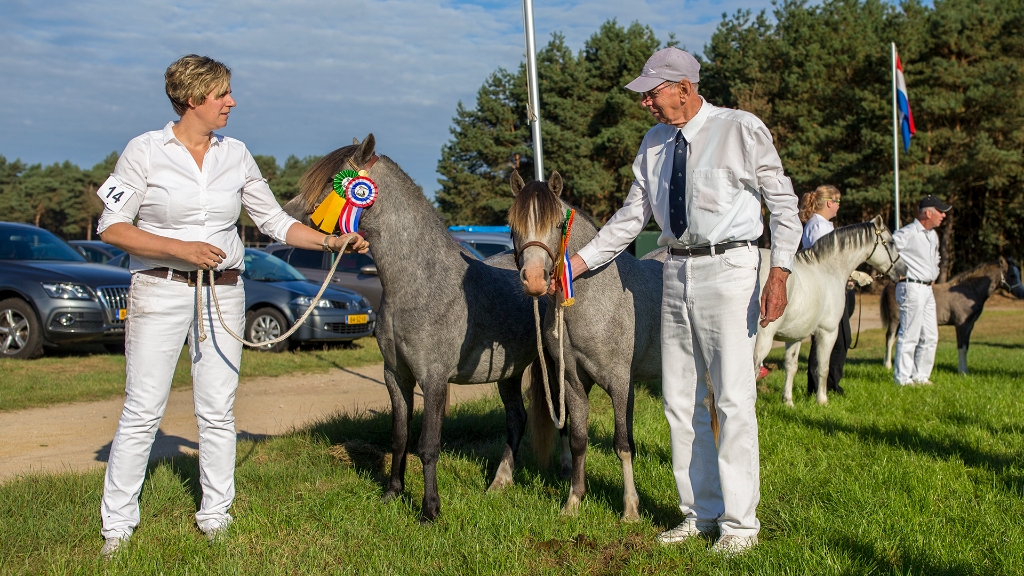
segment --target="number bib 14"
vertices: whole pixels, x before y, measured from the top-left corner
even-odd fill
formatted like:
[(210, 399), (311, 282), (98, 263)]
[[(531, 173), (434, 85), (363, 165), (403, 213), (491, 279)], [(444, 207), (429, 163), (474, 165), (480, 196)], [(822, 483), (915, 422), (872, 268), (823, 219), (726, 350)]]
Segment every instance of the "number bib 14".
[(97, 191), (97, 194), (108, 210), (119, 214), (127, 202), (135, 192), (133, 189), (123, 186), (112, 174), (100, 187)]

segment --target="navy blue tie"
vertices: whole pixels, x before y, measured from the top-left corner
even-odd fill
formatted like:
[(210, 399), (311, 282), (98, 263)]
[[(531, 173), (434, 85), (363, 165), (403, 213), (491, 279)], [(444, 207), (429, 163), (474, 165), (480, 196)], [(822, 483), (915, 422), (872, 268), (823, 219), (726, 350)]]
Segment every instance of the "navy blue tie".
[(673, 157), (672, 172), (670, 180), (669, 202), (670, 212), (670, 226), (673, 234), (678, 240), (687, 228), (686, 203), (686, 174), (687, 142), (680, 131), (676, 135)]

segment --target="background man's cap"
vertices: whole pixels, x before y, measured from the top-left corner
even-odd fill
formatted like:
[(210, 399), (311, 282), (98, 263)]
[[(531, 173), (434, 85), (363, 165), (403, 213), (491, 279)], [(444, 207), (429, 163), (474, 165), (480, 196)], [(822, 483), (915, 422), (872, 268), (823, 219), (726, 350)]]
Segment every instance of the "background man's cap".
[(937, 209), (939, 211), (944, 213), (950, 210), (953, 206), (943, 203), (938, 197), (931, 195), (924, 197), (919, 203), (918, 208), (919, 211), (929, 207)]
[(637, 92), (646, 92), (651, 90), (666, 81), (677, 82), (685, 78), (692, 83), (699, 83), (700, 63), (690, 54), (676, 47), (668, 47), (655, 52), (645, 65), (640, 76), (625, 86), (626, 89)]

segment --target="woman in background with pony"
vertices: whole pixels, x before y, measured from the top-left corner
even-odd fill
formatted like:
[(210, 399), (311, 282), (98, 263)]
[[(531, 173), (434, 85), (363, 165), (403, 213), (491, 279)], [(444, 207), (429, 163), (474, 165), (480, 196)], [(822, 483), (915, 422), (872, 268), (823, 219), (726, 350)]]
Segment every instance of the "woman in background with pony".
[[(811, 248), (818, 239), (834, 230), (832, 221), (837, 215), (842, 193), (833, 185), (822, 185), (801, 198), (799, 217), (804, 224), (801, 246), (802, 251)], [(851, 340), (851, 332), (849, 319), (855, 305), (855, 295), (849, 284), (846, 293), (846, 301), (838, 335), (830, 357), (827, 390), (841, 395), (845, 392), (839, 383), (842, 377), (847, 353)], [(812, 337), (808, 360), (808, 396), (817, 393), (817, 382), (815, 375), (817, 369), (816, 340)]]

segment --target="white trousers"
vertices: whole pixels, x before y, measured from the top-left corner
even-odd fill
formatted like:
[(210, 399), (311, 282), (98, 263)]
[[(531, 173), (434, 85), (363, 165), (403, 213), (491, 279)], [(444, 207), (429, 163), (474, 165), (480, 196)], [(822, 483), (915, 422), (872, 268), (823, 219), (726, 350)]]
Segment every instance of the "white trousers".
[(923, 382), (929, 380), (933, 367), (938, 338), (935, 298), (931, 286), (909, 282), (899, 282), (896, 287), (896, 296), (900, 311), (900, 323), (895, 353), (894, 379), (897, 384), (904, 385), (914, 382)]
[[(231, 521), (228, 511), (234, 497), (235, 435), (233, 404), (237, 385), (242, 345), (224, 331), (216, 315), (208, 285), (204, 287), (203, 318), (207, 339), (199, 343), (199, 331), (195, 316), (195, 288), (184, 283), (135, 273), (129, 294), (125, 341), (127, 363), (126, 396), (124, 407), (110, 450), (101, 505), (102, 533), (105, 538), (130, 536), (140, 520), (138, 501), (154, 439), (164, 413), (176, 364), (186, 337), (189, 344), (195, 413), (198, 421), (200, 483), (202, 490), (201, 506), (195, 517), (200, 529), (207, 531)], [(216, 290), (225, 322), (238, 335), (244, 330), (244, 290), (240, 278), (237, 286), (219, 285)]]
[[(717, 521), (723, 535), (752, 536), (758, 533), (760, 525), (755, 513), (760, 497), (758, 430), (755, 411), (756, 389), (753, 360), (759, 310), (758, 270), (761, 256), (756, 247), (735, 249), (713, 256), (687, 257), (670, 256), (665, 263), (662, 316), (662, 349), (664, 410), (670, 427), (673, 467), (683, 515), (703, 523)], [(705, 371), (710, 373), (720, 426), (719, 445), (717, 451), (710, 423), (710, 415), (703, 402), (707, 393)]]

